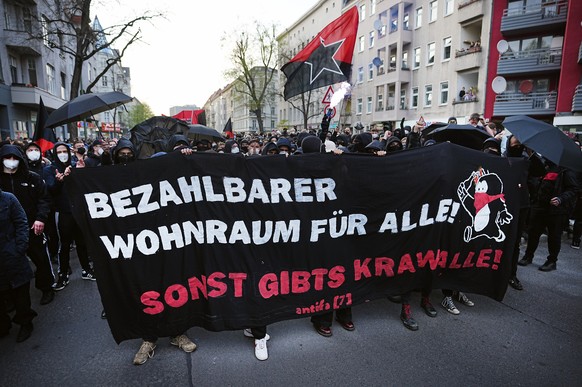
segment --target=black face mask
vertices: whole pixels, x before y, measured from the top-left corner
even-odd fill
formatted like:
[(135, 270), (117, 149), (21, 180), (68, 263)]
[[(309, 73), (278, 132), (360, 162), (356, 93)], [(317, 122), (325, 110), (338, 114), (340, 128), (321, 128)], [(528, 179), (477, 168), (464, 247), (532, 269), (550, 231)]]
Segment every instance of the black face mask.
[(132, 155), (121, 155), (119, 156), (118, 157), (119, 163), (125, 164), (134, 160), (134, 156)]
[(247, 153), (248, 151), (248, 146), (241, 146), (240, 148), (242, 153)]
[(520, 145), (521, 146), (510, 146), (508, 149), (508, 155), (511, 157), (521, 157), (524, 149), (524, 147)]

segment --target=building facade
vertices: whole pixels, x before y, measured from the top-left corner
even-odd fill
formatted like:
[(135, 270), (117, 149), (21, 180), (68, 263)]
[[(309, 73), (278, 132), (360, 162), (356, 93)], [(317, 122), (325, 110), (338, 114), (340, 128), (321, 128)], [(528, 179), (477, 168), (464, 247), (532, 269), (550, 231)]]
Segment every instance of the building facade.
[[(49, 113), (63, 105), (69, 98), (74, 62), (74, 58), (61, 49), (64, 45), (71, 46), (72, 36), (66, 34), (50, 33), (50, 21), (59, 10), (60, 3), (56, 1), (33, 1), (5, 0), (0, 3), (0, 11), (5, 16), (0, 22), (0, 137), (31, 138), (34, 132), (39, 104), (41, 97)], [(103, 91), (120, 90), (130, 96), (130, 69), (119, 65), (111, 69), (107, 75), (92, 91)], [(105, 61), (112, 55), (119, 55), (113, 50), (103, 51), (84, 63), (81, 80), (81, 92), (104, 68)], [(102, 114), (95, 118), (97, 122), (112, 126), (114, 121), (121, 123), (127, 122), (125, 109), (118, 109), (115, 121), (111, 115)], [(80, 137), (95, 137), (99, 126), (94, 122), (78, 125)], [(65, 125), (54, 129), (58, 138), (67, 139), (69, 134)], [(69, 21), (73, 24), (80, 22), (78, 15), (67, 15), (63, 13), (57, 17)]]
[(550, 122), (569, 132), (582, 133), (582, 2), (577, 0), (494, 0), (490, 46), (491, 50), (488, 63), (488, 89), (485, 113), (501, 120), (507, 116), (525, 114)]

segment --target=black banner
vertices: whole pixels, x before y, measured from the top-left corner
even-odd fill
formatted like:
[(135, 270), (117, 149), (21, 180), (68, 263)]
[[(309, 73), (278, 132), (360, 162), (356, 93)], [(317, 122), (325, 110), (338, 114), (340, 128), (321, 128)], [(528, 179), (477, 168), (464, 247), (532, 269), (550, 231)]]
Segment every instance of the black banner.
[(99, 289), (114, 338), (118, 342), (134, 338), (176, 335), (195, 325), (216, 331), (266, 325), (282, 320), (301, 317), (423, 287), (456, 289), (502, 299), (508, 282), (519, 209), (519, 189), (524, 189), (525, 161), (501, 158), (446, 143), (383, 157), (311, 154), (287, 157), (281, 155), (246, 158), (240, 155), (203, 153), (186, 156), (176, 153), (124, 165), (75, 170), (67, 184), (77, 220), (85, 233), (95, 267)]

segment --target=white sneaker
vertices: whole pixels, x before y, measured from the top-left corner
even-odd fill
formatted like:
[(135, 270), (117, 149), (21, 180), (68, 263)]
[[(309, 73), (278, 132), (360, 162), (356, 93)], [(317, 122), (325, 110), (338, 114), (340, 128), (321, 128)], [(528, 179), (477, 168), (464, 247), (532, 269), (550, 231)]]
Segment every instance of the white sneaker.
[(455, 315), (461, 314), (460, 313), (460, 312), (456, 307), (452, 299), (452, 297), (448, 296), (444, 297), (441, 303), (442, 306), (449, 312)]
[(267, 338), (266, 340), (266, 337), (262, 339), (255, 339), (255, 355), (257, 359), (263, 361), (268, 359)]
[[(252, 330), (249, 328), (245, 329), (244, 329), (243, 333), (245, 337), (251, 338), (255, 338), (254, 337), (252, 333)], [(265, 337), (265, 338), (267, 341), (270, 340), (270, 337), (268, 333), (267, 333)]]

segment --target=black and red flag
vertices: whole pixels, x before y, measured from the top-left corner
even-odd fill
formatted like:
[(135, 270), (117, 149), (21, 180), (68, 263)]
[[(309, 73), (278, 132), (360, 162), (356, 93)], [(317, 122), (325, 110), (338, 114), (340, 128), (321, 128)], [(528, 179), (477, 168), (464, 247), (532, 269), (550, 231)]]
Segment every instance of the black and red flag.
[(52, 149), (57, 141), (56, 136), (52, 128), (46, 127), (46, 123), (48, 118), (48, 113), (43, 102), (42, 97), (40, 97), (39, 106), (37, 114), (37, 118), (35, 130), (32, 140), (40, 147), (43, 154), (48, 150)]
[(229, 118), (223, 130), (223, 133), (225, 133), (225, 137), (229, 138), (230, 139), (234, 138), (234, 135), (232, 125), (231, 118)]
[(358, 14), (357, 7), (353, 7), (341, 16), (328, 25), (301, 51), (286, 64), (281, 69), (287, 78), (284, 90), (284, 99), (287, 100), (292, 97), (310, 90), (349, 80), (351, 72), (353, 52), (357, 35), (358, 21)]

